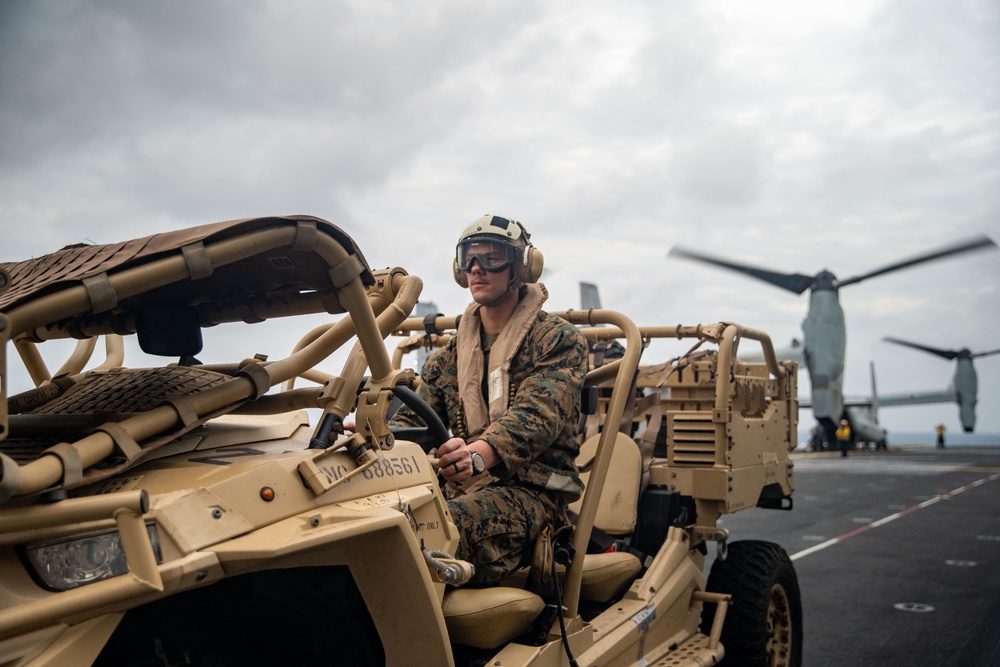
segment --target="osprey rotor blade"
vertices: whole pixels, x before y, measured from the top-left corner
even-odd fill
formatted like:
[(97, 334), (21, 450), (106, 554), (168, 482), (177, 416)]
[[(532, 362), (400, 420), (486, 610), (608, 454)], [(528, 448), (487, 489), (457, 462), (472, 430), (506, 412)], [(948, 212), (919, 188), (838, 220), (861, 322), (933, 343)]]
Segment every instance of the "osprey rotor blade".
[(858, 283), (869, 278), (905, 268), (918, 264), (982, 248), (997, 246), (989, 237), (983, 235), (978, 236), (962, 241), (907, 259), (900, 261), (865, 274), (839, 281), (838, 288), (851, 284)]
[(801, 274), (788, 274), (772, 271), (713, 257), (675, 246), (667, 254), (703, 262), (719, 267), (748, 275), (796, 294), (801, 294), (810, 288), (814, 281), (814, 277)]
[(947, 359), (952, 360), (958, 357), (959, 353), (953, 350), (944, 350), (902, 340), (891, 337), (883, 337), (883, 340), (889, 342), (927, 352)]

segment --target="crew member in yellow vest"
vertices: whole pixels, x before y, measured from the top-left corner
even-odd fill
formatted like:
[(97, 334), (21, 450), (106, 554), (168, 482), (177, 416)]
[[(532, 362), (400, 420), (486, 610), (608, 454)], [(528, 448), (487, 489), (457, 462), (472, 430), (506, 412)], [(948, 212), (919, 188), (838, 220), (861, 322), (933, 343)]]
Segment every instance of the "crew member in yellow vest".
[(935, 427), (937, 437), (936, 446), (938, 448), (945, 448), (945, 433), (947, 429), (944, 424), (940, 423)]
[(848, 456), (848, 451), (850, 447), (850, 443), (852, 434), (849, 423), (846, 419), (842, 419), (839, 426), (836, 431), (835, 435), (842, 457)]

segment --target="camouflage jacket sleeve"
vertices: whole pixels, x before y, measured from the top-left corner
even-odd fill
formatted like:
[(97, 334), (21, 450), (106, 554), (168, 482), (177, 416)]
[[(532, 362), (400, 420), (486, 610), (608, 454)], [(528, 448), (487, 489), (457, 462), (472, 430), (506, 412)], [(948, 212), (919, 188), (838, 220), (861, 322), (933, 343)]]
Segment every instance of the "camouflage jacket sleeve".
[(574, 326), (554, 316), (542, 314), (512, 361), (510, 374), (515, 390), (506, 413), (487, 427), (481, 438), (494, 448), (503, 463), (490, 471), (500, 479), (518, 478), (530, 484), (546, 487), (551, 474), (567, 475), (578, 481), (575, 463), (578, 447), (576, 435), (578, 425), (582, 387), (589, 365), (586, 341)]

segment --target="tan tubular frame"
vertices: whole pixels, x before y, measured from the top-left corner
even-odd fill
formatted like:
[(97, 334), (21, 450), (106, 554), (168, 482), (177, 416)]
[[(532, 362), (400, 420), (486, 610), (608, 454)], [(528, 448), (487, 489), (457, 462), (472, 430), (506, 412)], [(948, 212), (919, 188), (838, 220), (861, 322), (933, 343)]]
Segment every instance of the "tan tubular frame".
[[(392, 294), (396, 295), (394, 299), (388, 300), (380, 295), (376, 297), (371, 297), (373, 310), (378, 314), (377, 321), (380, 341), (397, 329), (409, 315), (409, 311), (416, 303), (422, 288), (422, 280), (415, 276), (406, 275), (399, 269), (391, 270), (388, 279), (392, 284)], [(352, 352), (343, 375), (350, 376), (349, 381), (355, 379), (360, 380), (369, 364), (365, 358), (362, 348), (356, 347)], [(340, 323), (319, 325), (302, 337), (293, 350), (293, 356), (312, 345)], [(336, 376), (311, 367), (298, 375), (303, 378), (321, 384), (334, 380)], [(293, 390), (296, 377), (294, 376), (285, 381), (284, 391)], [(398, 365), (390, 361), (390, 372), (397, 370)], [(383, 380), (388, 373), (374, 376), (377, 381)], [(362, 361), (363, 365), (359, 373), (352, 373)], [(381, 298), (381, 303), (376, 302), (376, 298)]]
[[(602, 377), (613, 369), (615, 380), (606, 417), (606, 424), (620, 424), (629, 397), (631, 384), (636, 374), (642, 351), (642, 343), (638, 327), (628, 317), (613, 311), (592, 309), (587, 311), (569, 311), (552, 313), (576, 325), (588, 325), (607, 324), (617, 328), (626, 340), (625, 352), (622, 358), (588, 373), (586, 385), (591, 386), (600, 382)], [(610, 467), (613, 447), (619, 431), (613, 428), (603, 428), (601, 432), (595, 457), (588, 482), (591, 493), (584, 493), (581, 509), (573, 534), (573, 548), (578, 557), (574, 558), (567, 571), (563, 602), (568, 617), (575, 617), (578, 612), (584, 558), (593, 528), (601, 494)]]
[[(715, 399), (716, 409), (724, 411), (728, 409), (732, 371), (739, 339), (745, 338), (759, 342), (762, 346), (764, 359), (769, 373), (775, 377), (782, 377), (784, 373), (779, 365), (769, 336), (764, 332), (733, 323), (720, 322), (706, 325), (682, 326), (656, 326), (638, 327), (639, 333), (644, 342), (654, 338), (667, 339), (694, 338), (711, 342), (718, 346), (719, 356), (719, 367), (731, 369), (729, 374), (718, 373)], [(627, 335), (619, 328), (602, 328), (582, 331), (587, 337), (602, 342), (623, 338)]]
[[(391, 328), (415, 303), (420, 291), (419, 278), (408, 282), (401, 295), (414, 303), (393, 303), (393, 315), (380, 326), (375, 317), (391, 303), (382, 296), (369, 297), (362, 280), (360, 271), (338, 288), (337, 299), (349, 315), (308, 345), (285, 359), (258, 365), (264, 370), (269, 388), (302, 374), (331, 354), (356, 332), (365, 357), (374, 377), (386, 379), (393, 371), (381, 330)], [(36, 337), (45, 331), (49, 323), (91, 312), (93, 305), (84, 285), (77, 284), (11, 308), (2, 317), (4, 326), (0, 328), (3, 339), (13, 339), (31, 333)], [(191, 271), (183, 256), (179, 252), (106, 275), (119, 301), (173, 283), (192, 279)], [(214, 267), (218, 268), (261, 253), (265, 249), (295, 247), (299, 227), (284, 224), (259, 229), (204, 244), (204, 250)], [(9, 457), (0, 457), (0, 477), (9, 495), (20, 496), (38, 492), (60, 483), (64, 474), (64, 463), (60, 456), (45, 455), (23, 466), (17, 466)], [(258, 379), (248, 376), (239, 376), (190, 397), (191, 405), (199, 417), (254, 398), (264, 393), (257, 385)], [(181, 420), (175, 407), (165, 405), (122, 421), (118, 425), (137, 443), (174, 428)], [(108, 433), (99, 431), (71, 444), (85, 470), (113, 453), (116, 443)], [(341, 266), (352, 257), (334, 237), (318, 233), (312, 251), (332, 269)], [(6, 392), (1, 396), (4, 435), (6, 431)]]
[[(18, 351), (24, 365), (36, 387), (56, 377), (79, 374), (92, 356), (98, 342), (98, 337), (92, 337), (83, 340), (79, 340), (69, 358), (54, 374), (50, 374), (44, 361), (38, 352), (36, 344), (30, 340), (22, 338), (15, 342), (15, 347)], [(124, 360), (124, 343), (122, 337), (116, 334), (109, 334), (105, 337), (106, 359), (95, 370), (120, 367)]]

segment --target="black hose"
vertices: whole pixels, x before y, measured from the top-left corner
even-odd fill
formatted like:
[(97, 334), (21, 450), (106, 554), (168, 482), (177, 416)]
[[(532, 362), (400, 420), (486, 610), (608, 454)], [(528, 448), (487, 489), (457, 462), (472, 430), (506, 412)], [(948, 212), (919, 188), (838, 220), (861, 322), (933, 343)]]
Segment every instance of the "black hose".
[(571, 559), (569, 550), (564, 547), (557, 548), (554, 539), (552, 543), (553, 555), (551, 563), (553, 586), (556, 598), (558, 617), (561, 633), (562, 643), (568, 659), (570, 667), (579, 667), (571, 651), (568, 641), (563, 612), (562, 595), (562, 590), (556, 567), (557, 562), (562, 564), (568, 568)]

